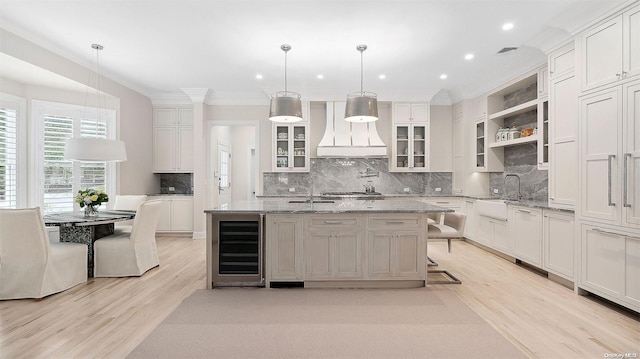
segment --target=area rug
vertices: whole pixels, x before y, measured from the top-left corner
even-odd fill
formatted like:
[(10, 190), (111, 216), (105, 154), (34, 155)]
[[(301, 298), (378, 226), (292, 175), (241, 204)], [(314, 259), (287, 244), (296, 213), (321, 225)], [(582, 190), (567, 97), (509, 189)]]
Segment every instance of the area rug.
[(211, 290), (200, 290), (191, 295), (127, 357), (132, 358), (525, 358), (526, 356), (474, 312), (451, 291), (423, 288), (413, 289), (294, 289), (227, 288)]

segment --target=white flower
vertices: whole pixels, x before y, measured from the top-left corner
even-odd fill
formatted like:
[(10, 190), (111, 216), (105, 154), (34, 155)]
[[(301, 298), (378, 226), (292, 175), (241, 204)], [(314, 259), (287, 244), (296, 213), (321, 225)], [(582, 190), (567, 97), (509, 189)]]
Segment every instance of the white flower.
[(84, 201), (86, 204), (91, 204), (92, 202), (91, 198), (90, 197), (86, 197), (85, 196)]

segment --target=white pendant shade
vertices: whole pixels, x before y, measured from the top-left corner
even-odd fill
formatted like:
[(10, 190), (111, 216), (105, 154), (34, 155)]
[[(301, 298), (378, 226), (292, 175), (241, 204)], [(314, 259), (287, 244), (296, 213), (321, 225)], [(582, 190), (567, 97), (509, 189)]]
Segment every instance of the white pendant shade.
[(71, 160), (91, 162), (101, 162), (112, 161), (119, 162), (126, 161), (127, 157), (125, 145), (123, 141), (84, 137), (82, 138), (72, 138), (67, 141), (65, 148), (64, 158), (67, 160)]
[(269, 120), (276, 122), (289, 123), (302, 121), (302, 104), (299, 94), (291, 92), (278, 92), (274, 94), (273, 93), (270, 104)]
[(378, 120), (378, 114), (377, 97), (375, 93), (357, 92), (348, 95), (345, 110), (345, 121), (352, 122), (372, 122)]

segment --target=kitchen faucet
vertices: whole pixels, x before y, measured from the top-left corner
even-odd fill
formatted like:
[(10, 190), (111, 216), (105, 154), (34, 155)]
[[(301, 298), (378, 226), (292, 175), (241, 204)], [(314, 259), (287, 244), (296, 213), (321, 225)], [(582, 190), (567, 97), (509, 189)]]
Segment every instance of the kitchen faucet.
[(372, 181), (367, 181), (365, 185), (363, 185), (365, 188), (365, 193), (371, 193), (375, 192), (375, 187), (373, 185)]
[(520, 177), (516, 174), (506, 174), (504, 178), (504, 182), (506, 186), (506, 181), (508, 177), (516, 177), (518, 180), (518, 188), (517, 199), (519, 200), (523, 199), (523, 195), (521, 194), (520, 187)]

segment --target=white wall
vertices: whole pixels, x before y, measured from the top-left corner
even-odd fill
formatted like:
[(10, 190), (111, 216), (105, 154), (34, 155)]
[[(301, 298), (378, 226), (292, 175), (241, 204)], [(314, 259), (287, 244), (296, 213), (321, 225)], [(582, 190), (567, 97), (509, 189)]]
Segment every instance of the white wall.
[[(116, 99), (111, 101), (111, 106), (117, 107), (119, 102), (119, 108), (115, 108), (119, 116), (119, 137), (127, 146), (128, 161), (118, 164), (119, 170), (118, 186), (120, 194), (155, 193), (159, 192), (159, 181), (153, 176), (152, 169), (153, 160), (152, 151), (152, 106), (149, 98), (108, 78), (104, 78), (103, 89), (106, 93)], [(14, 34), (0, 27), (0, 52), (65, 77), (82, 84), (87, 84), (89, 71), (87, 68), (71, 61)], [(0, 78), (0, 90), (27, 99), (27, 108), (31, 107), (30, 99), (72, 103), (84, 105), (86, 95), (52, 88), (40, 87)]]
[(428, 169), (432, 172), (453, 172), (453, 167), (452, 160), (453, 156), (452, 125), (453, 117), (452, 110), (452, 106), (430, 106), (430, 140), (431, 162)]
[(231, 188), (231, 198), (233, 201), (240, 200), (246, 200), (250, 199), (249, 194), (249, 187), (251, 182), (251, 178), (256, 176), (250, 167), (251, 149), (255, 147), (255, 130), (253, 126), (233, 126), (231, 130), (231, 137), (232, 141), (231, 146), (232, 159), (231, 178), (232, 183)]

